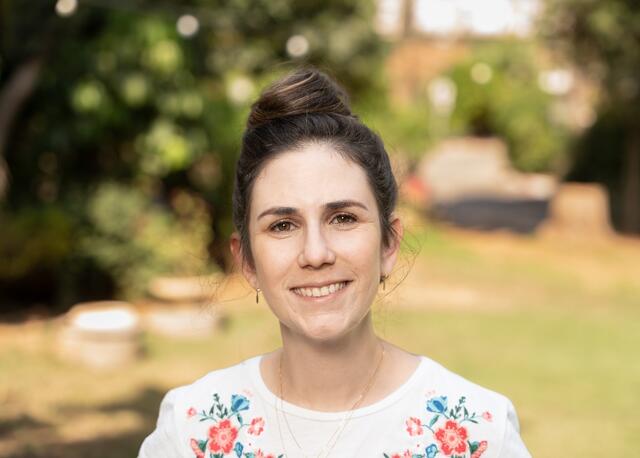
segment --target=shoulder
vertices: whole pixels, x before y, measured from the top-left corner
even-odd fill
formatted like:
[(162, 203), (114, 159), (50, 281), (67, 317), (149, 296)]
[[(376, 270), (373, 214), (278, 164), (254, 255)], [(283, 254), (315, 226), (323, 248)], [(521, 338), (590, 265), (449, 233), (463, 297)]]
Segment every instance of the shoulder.
[[(433, 432), (438, 444), (442, 447), (444, 452), (453, 452), (456, 448), (447, 449), (446, 437), (452, 437), (458, 434), (460, 438), (464, 437), (472, 452), (487, 449), (486, 456), (497, 457), (531, 457), (520, 439), (518, 419), (513, 404), (506, 396), (470, 381), (428, 358), (422, 357), (420, 379), (418, 383), (420, 403), (419, 409), (423, 412), (420, 416)], [(483, 452), (479, 452), (476, 456), (480, 456)]]
[(233, 366), (212, 371), (192, 383), (168, 390), (161, 403), (156, 428), (144, 441), (139, 452), (139, 458), (157, 458), (183, 456), (192, 456), (195, 449), (201, 447), (197, 432), (208, 419), (218, 420), (227, 418), (249, 409), (253, 397), (251, 375), (251, 368), (258, 363), (260, 357), (254, 357)]
[(208, 373), (190, 384), (175, 388), (176, 396), (181, 402), (198, 401), (203, 397), (210, 399), (215, 391), (222, 393), (245, 390), (247, 386), (251, 385), (251, 370), (258, 362), (261, 356), (257, 356), (246, 360), (232, 366), (215, 370)]
[(504, 395), (475, 383), (452, 371), (437, 362), (423, 356), (423, 362), (422, 363), (425, 368), (422, 373), (423, 377), (422, 384), (426, 394), (445, 396), (452, 401), (456, 398), (464, 398), (464, 403), (472, 403), (476, 405), (479, 410), (490, 412), (497, 414), (505, 413), (511, 404), (510, 400)]

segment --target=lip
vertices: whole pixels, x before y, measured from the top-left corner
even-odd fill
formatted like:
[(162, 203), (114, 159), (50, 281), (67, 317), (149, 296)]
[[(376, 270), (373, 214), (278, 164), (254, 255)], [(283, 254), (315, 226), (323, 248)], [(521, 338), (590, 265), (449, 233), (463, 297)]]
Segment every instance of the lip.
[(347, 286), (351, 281), (352, 280), (344, 279), (335, 279), (337, 280), (332, 280), (316, 283), (309, 283), (298, 285), (292, 286), (294, 287), (288, 288), (291, 290), (299, 288), (320, 288), (331, 285), (332, 284), (343, 283), (347, 283)]
[[(323, 302), (329, 300), (331, 300), (341, 294), (349, 286), (352, 281), (350, 280), (337, 280), (339, 281), (334, 281), (318, 283), (309, 283), (302, 286), (297, 286), (293, 288), (290, 288), (290, 292), (298, 298), (303, 300), (317, 302)], [(339, 283), (344, 283), (344, 286), (337, 290), (323, 296), (306, 296), (295, 291), (296, 289), (309, 288), (318, 288), (327, 287), (332, 284), (336, 284)]]

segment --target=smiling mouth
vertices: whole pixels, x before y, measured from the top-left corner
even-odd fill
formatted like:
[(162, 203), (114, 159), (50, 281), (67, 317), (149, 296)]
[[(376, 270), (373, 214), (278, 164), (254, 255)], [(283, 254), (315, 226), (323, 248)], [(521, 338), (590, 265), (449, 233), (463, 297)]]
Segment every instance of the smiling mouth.
[(328, 296), (343, 289), (349, 282), (347, 280), (342, 282), (334, 283), (320, 287), (308, 287), (292, 288), (292, 291), (296, 294), (305, 297), (312, 297), (316, 298)]

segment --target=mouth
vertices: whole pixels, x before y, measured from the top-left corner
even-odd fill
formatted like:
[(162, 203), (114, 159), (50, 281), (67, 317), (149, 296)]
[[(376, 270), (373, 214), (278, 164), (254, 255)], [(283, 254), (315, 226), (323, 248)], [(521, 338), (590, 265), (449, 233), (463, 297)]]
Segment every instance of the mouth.
[(307, 287), (302, 287), (292, 288), (291, 291), (295, 294), (303, 297), (312, 298), (320, 298), (329, 296), (340, 291), (346, 287), (351, 281), (342, 281), (321, 286)]

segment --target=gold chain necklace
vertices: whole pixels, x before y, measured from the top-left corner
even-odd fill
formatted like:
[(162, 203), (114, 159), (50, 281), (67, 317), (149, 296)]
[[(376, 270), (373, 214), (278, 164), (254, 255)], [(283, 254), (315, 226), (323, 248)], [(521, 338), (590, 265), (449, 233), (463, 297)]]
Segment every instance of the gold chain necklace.
[[(381, 355), (377, 365), (367, 384), (362, 392), (342, 420), (340, 424), (320, 451), (315, 458), (322, 458), (327, 457), (338, 441), (342, 433), (350, 421), (354, 413), (369, 392), (375, 381), (385, 355), (385, 349), (384, 344), (380, 340), (381, 351)], [(279, 359), (279, 394), (280, 412), (283, 417), (288, 430), (292, 438), (298, 449), (305, 457), (310, 456), (303, 452), (302, 448), (295, 436), (289, 423), (283, 405), (283, 391), (282, 368), (282, 353)], [(276, 416), (280, 438), (286, 457), (289, 457), (282, 434), (278, 412), (277, 403), (276, 404)]]

